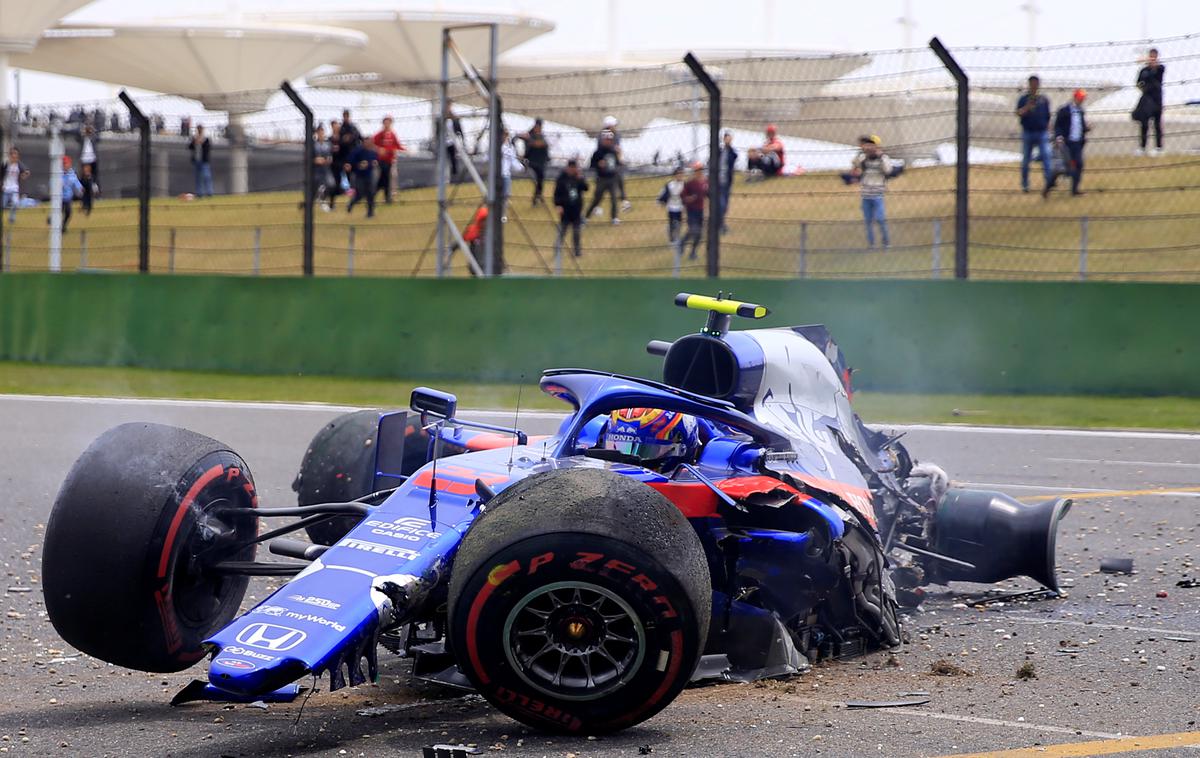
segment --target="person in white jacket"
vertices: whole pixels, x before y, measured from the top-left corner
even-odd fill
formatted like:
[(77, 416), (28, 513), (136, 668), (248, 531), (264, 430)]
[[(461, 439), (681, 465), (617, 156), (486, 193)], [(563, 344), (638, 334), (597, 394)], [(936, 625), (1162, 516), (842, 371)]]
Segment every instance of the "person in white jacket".
[(501, 190), (505, 211), (500, 221), (507, 223), (507, 204), (511, 195), (512, 185), (512, 173), (521, 172), (525, 169), (518, 156), (509, 131), (505, 129), (502, 134), (500, 167), (502, 183)]

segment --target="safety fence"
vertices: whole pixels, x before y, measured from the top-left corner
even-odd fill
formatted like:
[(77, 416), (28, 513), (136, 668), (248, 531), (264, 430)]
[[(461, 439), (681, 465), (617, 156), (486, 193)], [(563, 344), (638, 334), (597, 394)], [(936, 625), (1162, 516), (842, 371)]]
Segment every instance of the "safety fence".
[[(650, 59), (600, 71), (548, 65), (501, 66), (498, 84), (507, 131), (516, 156), (503, 234), (503, 265), (507, 274), (538, 276), (697, 276), (710, 272), (707, 224), (669, 221), (670, 182), (708, 176), (729, 189), (719, 241), (720, 275), (798, 278), (945, 278), (956, 276), (956, 252), (965, 254), (970, 278), (1200, 281), (1200, 107), (1200, 35), (1158, 40), (1046, 47), (950, 48), (969, 79), (966, 97), (968, 186), (956, 170), (960, 112), (955, 79), (931, 48), (834, 55), (699, 56), (721, 91), (720, 136), (729, 135), (734, 170), (710, 169), (710, 97), (681, 60)], [(137, 104), (152, 122), (148, 256), (150, 271), (183, 273), (304, 274), (304, 121), (292, 101), (275, 92), (264, 110), (230, 120), (175, 97), (141, 98)], [(326, 130), (348, 109), (356, 129), (370, 141), (386, 116), (404, 149), (389, 167), (370, 167), (363, 185), (339, 163), (314, 165), (315, 201), (311, 272), (320, 275), (431, 276), (438, 274), (434, 224), (437, 217), (438, 82), (383, 82), (369, 76), (329, 75), (315, 78), (297, 93)], [(10, 132), (31, 170), (26, 195), (48, 197), (47, 129), (55, 121), (78, 171), (83, 128), (98, 107), (109, 128), (98, 130), (99, 194), (89, 217), (76, 204), (60, 248), (63, 269), (138, 269), (138, 146), (123, 105), (101, 102), (74, 113), (67, 107), (22, 110)], [(464, 233), (482, 203), (473, 173), (485, 175), (489, 140), (486, 104), (467, 80), (453, 75), (448, 82), (453, 153), (445, 210)], [(1072, 195), (1070, 175), (1059, 176), (1045, 198), (1040, 131), (1027, 137), (1014, 111), (1030, 74), (1038, 74), (1048, 107), (1050, 145), (1060, 109), (1082, 88), (1087, 131), (1079, 195)], [(45, 205), (5, 214), (0, 232), (4, 270), (41, 270), (49, 264)], [(1163, 146), (1157, 149), (1152, 118), (1145, 151), (1133, 115), (1146, 93), (1136, 85), (1151, 46), (1161, 55)], [(561, 231), (554, 182), (573, 159), (586, 182), (577, 256), (571, 224)], [(202, 197), (188, 145), (199, 123), (210, 133), (213, 198)], [(619, 174), (601, 177), (591, 161), (607, 128), (620, 140)], [(467, 276), (466, 245), (454, 240), (444, 275)], [(530, 131), (539, 117), (548, 154), (543, 173)], [(780, 170), (766, 157), (769, 124), (782, 154)], [(964, 235), (956, 199), (960, 188), (970, 192)], [(1023, 190), (1022, 152), (1028, 141), (1032, 159)], [(369, 219), (363, 187), (374, 187), (375, 206)], [(1069, 110), (1059, 126), (1073, 129)]]

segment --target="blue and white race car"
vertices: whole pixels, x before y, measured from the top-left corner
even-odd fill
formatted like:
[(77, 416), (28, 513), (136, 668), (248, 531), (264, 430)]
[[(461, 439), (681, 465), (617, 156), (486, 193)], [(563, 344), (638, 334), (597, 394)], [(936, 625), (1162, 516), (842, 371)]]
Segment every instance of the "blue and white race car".
[[(146, 423), (124, 424), (103, 434), (81, 455), (61, 488), (47, 527), (43, 565), (46, 608), (60, 636), (87, 654), (126, 668), (177, 672), (208, 658), (208, 675), (179, 692), (174, 702), (202, 700), (290, 700), (304, 678), (328, 675), (330, 690), (375, 679), (378, 647), (412, 658), (414, 676), (477, 690), (502, 712), (537, 729), (592, 734), (622, 729), (652, 717), (694, 679), (748, 680), (799, 673), (817, 659), (855, 655), (901, 643), (897, 602), (918, 603), (921, 585), (959, 580), (991, 582), (1026, 574), (1055, 591), (1055, 531), (1069, 501), (1024, 505), (1002, 494), (954, 488), (937, 466), (918, 465), (896, 439), (866, 427), (851, 409), (850, 371), (824, 326), (729, 331), (732, 316), (762, 318), (766, 308), (732, 300), (680, 294), (676, 303), (709, 312), (702, 331), (647, 347), (664, 358), (662, 382), (580, 368), (544, 371), (540, 387), (574, 409), (547, 438), (459, 419), (454, 396), (422, 387), (413, 391), (410, 411), (362, 411), (342, 416), (318, 432), (300, 465), (296, 507), (260, 508), (250, 469), (227, 445), (187, 430)], [(239, 615), (249, 576), (289, 576), (279, 590)], [(256, 562), (258, 544), (290, 561)], [(294, 519), (281, 528), (259, 529), (262, 519)], [(284, 537), (304, 529), (310, 543)]]

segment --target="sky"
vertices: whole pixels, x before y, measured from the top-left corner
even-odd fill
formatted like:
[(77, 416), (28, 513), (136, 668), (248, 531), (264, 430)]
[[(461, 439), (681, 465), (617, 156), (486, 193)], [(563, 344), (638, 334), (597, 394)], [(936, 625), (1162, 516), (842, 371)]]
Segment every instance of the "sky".
[[(1055, 44), (1171, 36), (1200, 30), (1200, 2), (1177, 0), (858, 0), (854, 3), (804, 0), (558, 0), (554, 2), (525, 0), (422, 0), (412, 3), (401, 0), (326, 0), (347, 8), (440, 8), (446, 10), (477, 9), (524, 12), (554, 21), (556, 29), (518, 49), (520, 57), (610, 53), (614, 47), (619, 51), (707, 49), (773, 49), (855, 51), (922, 46), (935, 34), (949, 46)], [(104, 23), (172, 17), (198, 13), (196, 0), (97, 0), (69, 17), (74, 20)], [(54, 103), (111, 98), (116, 88), (25, 71), (20, 82), (22, 103)], [(254, 12), (275, 9), (292, 11), (321, 6), (301, 0), (208, 0), (201, 12), (208, 14)], [(609, 38), (607, 22), (610, 3), (618, 21), (614, 40)], [(1037, 8), (1032, 27), (1027, 7)]]

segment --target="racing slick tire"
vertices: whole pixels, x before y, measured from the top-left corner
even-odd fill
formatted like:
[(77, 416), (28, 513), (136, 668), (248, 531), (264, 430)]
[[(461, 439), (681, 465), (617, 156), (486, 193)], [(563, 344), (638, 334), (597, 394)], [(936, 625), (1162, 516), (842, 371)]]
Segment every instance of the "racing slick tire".
[(498, 494), (468, 531), (453, 563), (449, 595), (449, 636), (461, 669), (488, 701), (514, 719), (538, 729), (554, 732), (592, 734), (616, 731), (648, 719), (672, 701), (690, 679), (703, 651), (711, 613), (710, 575), (700, 541), (684, 515), (660, 493), (633, 479), (601, 469), (566, 469), (535, 475)]
[(236, 545), (255, 538), (257, 518), (233, 515), (229, 511), (256, 508), (257, 498), (251, 473), (243, 460), (224, 444), (189, 430), (149, 423), (129, 423), (114, 427), (97, 438), (73, 465), (56, 498), (46, 528), (42, 563), (44, 597), (49, 618), (62, 639), (86, 654), (123, 667), (154, 672), (172, 672), (186, 669), (206, 655), (201, 642), (234, 618), (248, 584), (248, 577), (219, 573), (212, 568), (217, 561), (253, 561), (256, 544)]
[[(341, 415), (329, 422), (314, 436), (307, 449), (292, 487), (297, 494), (300, 506), (332, 502), (349, 502), (372, 493), (376, 453), (375, 444), (381, 411), (364, 410)], [(427, 460), (429, 433), (421, 428), (419, 417), (410, 417), (407, 422), (401, 474), (407, 476), (421, 467)], [(332, 545), (348, 533), (362, 518), (357, 516), (338, 516), (306, 526), (306, 531), (311, 541), (317, 544)], [(443, 455), (454, 454), (463, 450), (447, 444), (443, 446)]]

